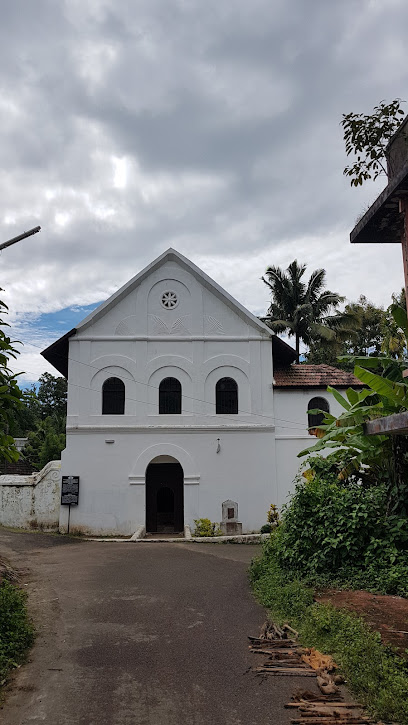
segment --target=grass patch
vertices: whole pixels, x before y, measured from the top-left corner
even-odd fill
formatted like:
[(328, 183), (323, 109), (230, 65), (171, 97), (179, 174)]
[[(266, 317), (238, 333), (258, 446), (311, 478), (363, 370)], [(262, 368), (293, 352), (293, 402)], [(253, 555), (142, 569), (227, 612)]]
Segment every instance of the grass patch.
[(327, 604), (321, 604), (313, 602), (313, 591), (300, 580), (289, 578), (280, 567), (273, 547), (266, 543), (262, 556), (252, 562), (250, 573), (254, 593), (263, 606), (269, 610), (272, 619), (280, 624), (287, 622), (299, 632), (300, 642), (306, 646), (314, 646), (324, 653), (332, 655), (346, 677), (348, 685), (360, 702), (376, 718), (408, 725), (408, 663), (393, 652), (391, 648), (383, 646), (378, 633), (370, 631), (364, 622), (356, 616)]
[(27, 613), (26, 602), (27, 595), (17, 587), (4, 579), (0, 585), (0, 683), (4, 684), (10, 671), (24, 661), (27, 650), (34, 642), (34, 627)]

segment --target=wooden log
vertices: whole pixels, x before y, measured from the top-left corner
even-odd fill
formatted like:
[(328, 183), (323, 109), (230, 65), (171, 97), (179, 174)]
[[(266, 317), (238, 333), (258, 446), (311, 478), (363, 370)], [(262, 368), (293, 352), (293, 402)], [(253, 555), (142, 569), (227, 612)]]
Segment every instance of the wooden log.
[(263, 639), (266, 638), (268, 630), (269, 624), (267, 620), (262, 626), (260, 631), (259, 638), (259, 639)]
[(297, 637), (298, 637), (298, 632), (292, 628), (287, 624), (284, 624), (283, 627), (283, 629), (291, 632)]
[[(282, 645), (282, 641), (281, 638), (277, 637), (269, 638), (269, 639), (265, 637), (255, 637), (247, 636), (251, 643), (256, 644), (262, 645), (274, 643)], [(294, 643), (295, 644), (294, 640), (287, 640)], [(286, 641), (285, 639), (285, 643), (286, 645)]]
[(253, 670), (254, 672), (275, 675), (287, 676), (308, 677), (315, 677), (315, 672), (308, 670), (301, 670), (294, 668), (266, 668), (260, 667)]
[(350, 709), (343, 709), (341, 712), (339, 709), (327, 706), (320, 705), (320, 707), (303, 708), (299, 708), (299, 712), (301, 713), (302, 717), (308, 718), (313, 717), (336, 717), (340, 719), (360, 717)]
[(302, 663), (297, 660), (280, 660), (272, 659), (272, 660), (262, 663), (262, 666), (268, 668), (279, 667), (283, 667), (289, 669), (293, 669), (293, 668), (297, 669), (308, 670), (310, 671), (310, 668), (302, 667)]
[(258, 672), (254, 674), (259, 675), (269, 675), (273, 676), (292, 677), (299, 677), (310, 676), (310, 673), (304, 672), (302, 673), (290, 671), (281, 671), (283, 670), (277, 671), (266, 670)]
[(318, 706), (324, 705), (327, 701), (327, 707), (331, 707), (340, 708), (338, 707), (350, 708), (363, 709), (362, 705), (353, 703), (342, 702), (332, 701), (324, 699), (314, 701), (310, 700), (306, 700), (295, 702), (285, 704), (284, 708), (299, 708), (311, 704)]
[(255, 647), (253, 648), (260, 647), (265, 647), (272, 648), (277, 647), (286, 648), (290, 647), (295, 648), (299, 647), (299, 644), (289, 640), (281, 641), (283, 640), (261, 640), (258, 642), (251, 642), (250, 646)]
[(263, 639), (251, 640), (251, 646), (261, 646), (274, 647), (272, 646), (281, 647), (286, 647), (288, 646), (299, 647), (299, 644), (294, 641), (289, 639), (287, 640), (281, 640), (279, 637), (274, 639)]
[(300, 663), (310, 667), (307, 663), (304, 663), (303, 658), (297, 650), (293, 649), (288, 650), (275, 648), (274, 650), (266, 651), (264, 652), (271, 658), (278, 657), (276, 658), (285, 657), (296, 658)]
[(256, 649), (250, 648), (250, 652), (255, 655), (267, 655), (272, 656), (276, 654), (279, 655), (286, 655), (290, 656), (297, 655), (300, 657), (301, 653), (294, 649)]
[(275, 666), (275, 663), (279, 662), (288, 668), (293, 668), (294, 665), (298, 669), (307, 670), (312, 672), (316, 677), (316, 672), (311, 668), (304, 664), (301, 660), (297, 659), (290, 661), (286, 659), (281, 660), (274, 658), (270, 658), (262, 663), (262, 666), (271, 667)]
[(306, 722), (309, 725), (363, 725), (368, 723), (372, 723), (375, 721), (371, 720), (358, 717), (347, 718), (331, 717), (321, 717), (302, 719), (297, 718), (291, 720), (292, 725), (305, 725)]
[[(270, 657), (264, 664), (264, 666), (272, 666), (276, 664), (284, 665), (288, 667), (295, 665), (304, 670), (302, 661), (298, 658), (280, 658)], [(308, 669), (310, 668), (305, 668)]]
[(340, 692), (333, 695), (322, 695), (317, 693), (313, 691), (297, 688), (294, 692), (292, 696), (292, 701), (307, 701), (322, 702), (343, 701), (344, 699)]
[(284, 630), (277, 626), (278, 625), (273, 625), (275, 631), (280, 638), (286, 638), (287, 636), (284, 631)]

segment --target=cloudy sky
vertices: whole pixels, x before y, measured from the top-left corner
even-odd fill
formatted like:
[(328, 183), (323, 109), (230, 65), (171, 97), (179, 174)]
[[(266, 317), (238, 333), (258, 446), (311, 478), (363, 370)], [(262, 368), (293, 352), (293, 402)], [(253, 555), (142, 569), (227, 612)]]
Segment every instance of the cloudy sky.
[(43, 231), (0, 253), (1, 282), (15, 333), (25, 344), (18, 366), (31, 381), (48, 368), (39, 351), (82, 319), (93, 308), (170, 245), (194, 261), (257, 315), (265, 311), (269, 297), (260, 277), (269, 263), (286, 267), (294, 258), (327, 270), (328, 286), (354, 300), (362, 293), (376, 303), (387, 304), (403, 282), (400, 246), (350, 246), (349, 231), (386, 182), (383, 178), (356, 191), (342, 174), (346, 161), (340, 123), (343, 112), (369, 112), (381, 99), (408, 98), (407, 28), (408, 4), (401, 0), (144, 0), (1, 0), (0, 65), (1, 242), (39, 224)]

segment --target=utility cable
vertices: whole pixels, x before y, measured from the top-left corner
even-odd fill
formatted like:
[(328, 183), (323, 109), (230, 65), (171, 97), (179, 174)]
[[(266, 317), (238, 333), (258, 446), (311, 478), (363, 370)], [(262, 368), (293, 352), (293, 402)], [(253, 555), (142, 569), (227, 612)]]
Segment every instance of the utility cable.
[[(237, 415), (241, 414), (255, 416), (258, 418), (264, 418), (268, 420), (277, 421), (288, 423), (292, 423), (296, 428), (289, 426), (284, 426), (278, 425), (279, 428), (303, 430), (307, 430), (307, 427), (302, 427), (299, 422), (258, 413), (255, 413), (239, 408)], [(159, 391), (159, 387), (131, 377), (120, 374), (121, 375), (114, 375), (123, 381), (127, 380), (134, 383)], [(182, 393), (182, 397), (191, 401), (198, 402), (215, 407), (215, 403), (190, 396)], [(102, 368), (68, 357), (68, 361), (88, 367), (100, 372)], [(148, 401), (143, 401), (138, 399), (132, 398), (125, 393), (125, 399), (144, 404), (156, 405), (156, 403), (151, 403)], [(69, 385), (96, 392), (91, 388), (79, 385), (75, 383), (69, 382)], [(31, 342), (28, 344), (42, 350), (43, 348)], [(56, 356), (66, 360), (65, 356), (55, 352)], [(221, 414), (214, 415), (218, 420), (223, 415)], [(214, 414), (206, 414), (199, 414), (213, 417)], [(107, 367), (116, 367), (114, 364)], [(33, 371), (26, 371), (34, 374)], [(195, 411), (187, 411), (192, 413)], [(235, 421), (238, 419), (234, 417)]]

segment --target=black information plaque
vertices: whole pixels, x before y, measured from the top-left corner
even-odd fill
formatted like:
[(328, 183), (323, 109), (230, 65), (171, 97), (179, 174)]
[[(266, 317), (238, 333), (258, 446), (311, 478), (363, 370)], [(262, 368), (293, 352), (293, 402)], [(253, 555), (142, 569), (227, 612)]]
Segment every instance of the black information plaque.
[(78, 505), (79, 491), (79, 476), (62, 476), (61, 503), (63, 505)]

